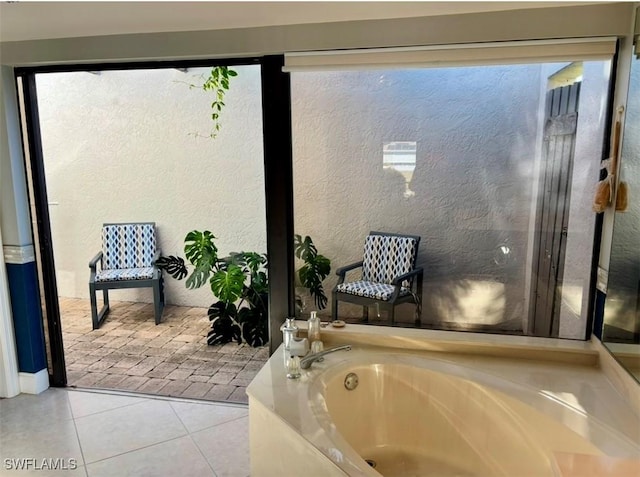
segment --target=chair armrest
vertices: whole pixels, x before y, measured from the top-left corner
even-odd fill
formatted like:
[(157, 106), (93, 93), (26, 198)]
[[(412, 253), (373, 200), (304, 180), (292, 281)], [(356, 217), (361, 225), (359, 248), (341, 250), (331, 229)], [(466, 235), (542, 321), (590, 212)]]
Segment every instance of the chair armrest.
[(95, 283), (96, 272), (96, 268), (97, 264), (101, 260), (103, 256), (103, 252), (101, 251), (95, 255), (90, 261), (89, 263), (90, 271), (90, 276), (89, 283), (91, 284)]
[(402, 282), (414, 276), (418, 276), (418, 288), (422, 287), (423, 268), (419, 267), (409, 272), (399, 276), (395, 278), (392, 282), (392, 284), (395, 288), (393, 293), (390, 299), (392, 302), (396, 300), (399, 295), (401, 290)]
[(103, 252), (101, 251), (98, 253), (90, 260), (89, 265), (90, 269), (95, 272), (97, 262), (101, 260), (103, 256)]
[(340, 268), (336, 269), (336, 275), (341, 276), (345, 276), (346, 272), (363, 266), (363, 261), (359, 261)]
[(420, 267), (409, 272), (399, 276), (395, 278), (391, 283), (395, 286), (400, 286), (402, 282), (414, 276), (422, 276), (423, 274), (423, 269), (424, 268)]
[(336, 275), (340, 277), (338, 281), (338, 285), (343, 283), (345, 279), (346, 272), (362, 267), (363, 263), (363, 261), (359, 261), (337, 269), (336, 271)]

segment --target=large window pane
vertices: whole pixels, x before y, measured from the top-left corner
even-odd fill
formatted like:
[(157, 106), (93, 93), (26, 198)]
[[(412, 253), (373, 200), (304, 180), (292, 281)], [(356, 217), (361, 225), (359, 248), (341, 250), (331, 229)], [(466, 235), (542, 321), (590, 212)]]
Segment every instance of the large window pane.
[[(550, 334), (579, 338), (584, 329), (594, 218), (591, 208), (591, 192), (599, 173), (610, 62), (571, 63), (370, 71), (310, 72), (292, 74), (295, 213), (296, 233), (311, 235), (320, 251), (332, 260), (333, 269), (361, 259), (365, 235), (372, 230), (421, 235), (419, 265), (424, 267), (423, 322), (432, 327), (528, 333), (546, 315)], [(362, 312), (360, 307), (340, 304), (340, 315), (356, 319)], [(401, 305), (398, 321), (413, 324), (413, 306)], [(329, 291), (336, 282), (332, 275), (324, 284)]]

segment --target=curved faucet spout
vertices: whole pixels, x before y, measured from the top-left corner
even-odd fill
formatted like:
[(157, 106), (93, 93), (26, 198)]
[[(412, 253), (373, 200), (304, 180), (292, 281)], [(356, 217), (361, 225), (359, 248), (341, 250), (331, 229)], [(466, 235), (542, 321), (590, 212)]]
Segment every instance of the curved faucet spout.
[(348, 351), (352, 349), (351, 345), (343, 345), (324, 350), (320, 352), (307, 355), (301, 359), (300, 364), (301, 369), (306, 369), (310, 368), (311, 364), (316, 361), (322, 358), (326, 355), (334, 352), (343, 350)]

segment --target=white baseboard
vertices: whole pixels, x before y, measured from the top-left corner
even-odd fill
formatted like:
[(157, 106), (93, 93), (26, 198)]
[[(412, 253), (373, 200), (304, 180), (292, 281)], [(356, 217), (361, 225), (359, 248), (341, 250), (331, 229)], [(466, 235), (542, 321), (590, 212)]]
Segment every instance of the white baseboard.
[(49, 388), (49, 378), (48, 369), (44, 368), (36, 373), (25, 373), (21, 372), (19, 373), (20, 389), (21, 393), (32, 394), (39, 394)]

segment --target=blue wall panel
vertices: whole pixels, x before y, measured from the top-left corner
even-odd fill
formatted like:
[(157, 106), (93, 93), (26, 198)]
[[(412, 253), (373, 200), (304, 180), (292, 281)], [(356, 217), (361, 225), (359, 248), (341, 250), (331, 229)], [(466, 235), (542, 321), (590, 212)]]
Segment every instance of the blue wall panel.
[(19, 372), (34, 373), (47, 368), (42, 314), (35, 262), (20, 264), (6, 264), (14, 326), (17, 349)]

